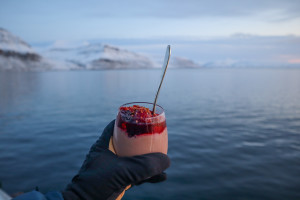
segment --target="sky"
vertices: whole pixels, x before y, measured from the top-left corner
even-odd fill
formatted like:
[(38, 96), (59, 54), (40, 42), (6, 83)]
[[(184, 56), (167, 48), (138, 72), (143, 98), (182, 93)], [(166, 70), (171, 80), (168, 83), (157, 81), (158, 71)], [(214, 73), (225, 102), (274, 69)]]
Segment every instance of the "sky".
[[(116, 1), (110, 0), (62, 1), (54, 0), (50, 1), (30, 0), (23, 1), (19, 0), (0, 0), (0, 27), (7, 29), (27, 42), (34, 45), (52, 42), (61, 44), (67, 41), (74, 41), (78, 40), (87, 41), (105, 41), (131, 49), (145, 51), (154, 51), (167, 43), (178, 45), (178, 54), (202, 62), (207, 62), (210, 58), (215, 60), (216, 56), (228, 61), (241, 60), (240, 49), (252, 53), (265, 51), (269, 47), (274, 47), (266, 54), (267, 58), (259, 58), (270, 60), (274, 58), (285, 63), (300, 62), (300, 49), (296, 47), (300, 45), (300, 0), (294, 0), (189, 0), (161, 0), (142, 1), (138, 0)], [(199, 59), (199, 53), (204, 53), (207, 59)], [(250, 60), (255, 59), (255, 55), (247, 55)], [(214, 49), (218, 52), (214, 58)], [(143, 47), (137, 44), (145, 43)], [(208, 52), (200, 45), (204, 45)], [(286, 51), (281, 50), (282, 45)]]

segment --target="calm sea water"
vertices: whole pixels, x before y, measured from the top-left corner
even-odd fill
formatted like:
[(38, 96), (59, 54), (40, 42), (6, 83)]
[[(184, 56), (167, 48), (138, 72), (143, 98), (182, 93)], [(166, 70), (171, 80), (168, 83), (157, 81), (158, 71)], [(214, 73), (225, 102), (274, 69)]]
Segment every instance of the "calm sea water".
[[(146, 184), (133, 188), (126, 193), (125, 200), (144, 199), (270, 199), (300, 199), (300, 69), (224, 69), (174, 70), (169, 69), (158, 102), (165, 109), (169, 134), (169, 155), (173, 164), (167, 171), (169, 180), (158, 184)], [(38, 185), (41, 191), (62, 190), (79, 169), (89, 148), (100, 135), (103, 128), (114, 118), (120, 105), (127, 102), (138, 101), (153, 101), (160, 76), (161, 70), (121, 70), (119, 71), (76, 71), (66, 72), (0, 73), (0, 179), (4, 189), (10, 192), (33, 190)]]

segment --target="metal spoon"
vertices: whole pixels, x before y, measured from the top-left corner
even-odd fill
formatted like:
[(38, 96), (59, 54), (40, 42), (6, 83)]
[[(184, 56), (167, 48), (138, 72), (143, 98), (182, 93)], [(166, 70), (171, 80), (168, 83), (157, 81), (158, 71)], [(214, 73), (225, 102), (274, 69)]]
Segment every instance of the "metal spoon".
[(157, 100), (161, 87), (161, 86), (163, 82), (164, 76), (165, 78), (166, 71), (168, 66), (171, 53), (171, 49), (170, 45), (168, 45), (166, 50), (163, 66), (163, 72), (160, 84), (157, 91), (154, 102), (153, 107), (153, 111), (152, 109), (153, 115), (154, 115), (156, 107)]

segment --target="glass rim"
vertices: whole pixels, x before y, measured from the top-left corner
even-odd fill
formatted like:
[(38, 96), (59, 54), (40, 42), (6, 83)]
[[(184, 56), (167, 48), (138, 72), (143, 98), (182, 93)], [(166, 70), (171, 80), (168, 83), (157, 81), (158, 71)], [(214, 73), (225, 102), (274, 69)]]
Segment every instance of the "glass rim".
[[(120, 106), (118, 110), (120, 114), (120, 108), (126, 106), (130, 105), (131, 104), (135, 104), (139, 105), (140, 104), (145, 104), (152, 105), (155, 103), (145, 102), (128, 102), (130, 103), (126, 103)], [(153, 119), (161, 117), (165, 112), (164, 110), (160, 105), (156, 104), (156, 107), (158, 107), (163, 111), (156, 116), (154, 117), (147, 117), (147, 119)]]

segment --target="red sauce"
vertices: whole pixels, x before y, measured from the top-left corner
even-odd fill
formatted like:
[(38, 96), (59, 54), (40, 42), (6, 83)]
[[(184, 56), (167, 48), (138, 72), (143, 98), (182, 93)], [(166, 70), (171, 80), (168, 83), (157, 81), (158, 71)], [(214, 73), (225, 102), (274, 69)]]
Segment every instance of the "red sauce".
[(155, 113), (153, 115), (153, 112), (149, 110), (150, 109), (142, 106), (134, 105), (133, 106), (127, 107), (121, 107), (119, 113), (117, 117), (117, 122), (118, 122), (117, 126), (121, 129), (127, 132), (128, 136), (131, 137), (144, 134), (147, 134), (162, 133), (166, 127), (166, 122), (164, 117), (162, 115), (160, 118), (159, 114)]

